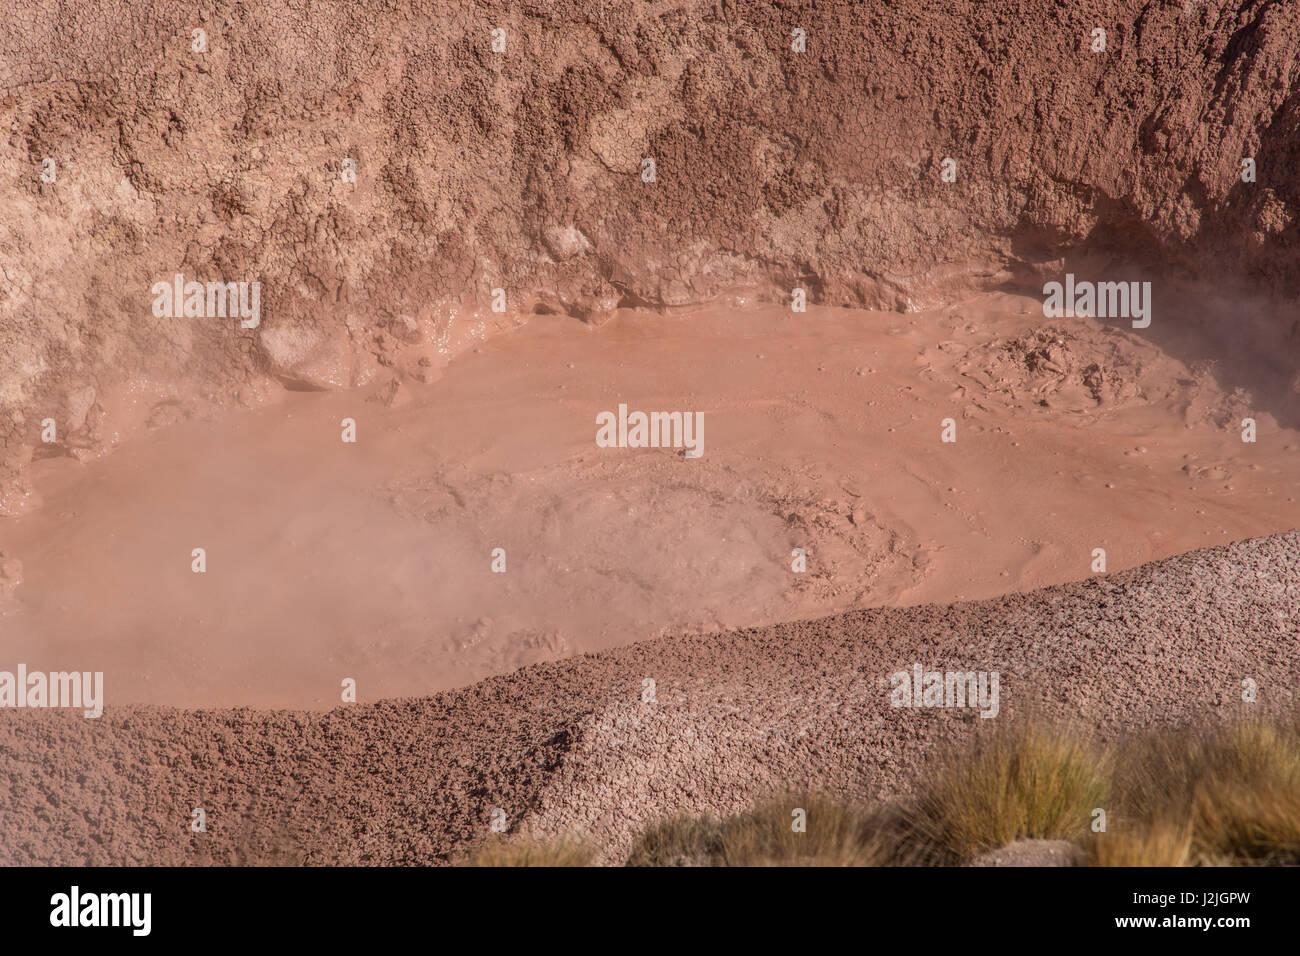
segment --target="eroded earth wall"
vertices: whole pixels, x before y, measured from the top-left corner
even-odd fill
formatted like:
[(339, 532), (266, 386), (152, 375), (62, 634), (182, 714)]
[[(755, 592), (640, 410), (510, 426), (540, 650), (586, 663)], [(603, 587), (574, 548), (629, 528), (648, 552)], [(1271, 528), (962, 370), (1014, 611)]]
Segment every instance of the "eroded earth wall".
[[(104, 410), (110, 392), (163, 382), (219, 404), (253, 404), (269, 382), (296, 388), (349, 387), (391, 373), (427, 378), (461, 346), (537, 311), (563, 311), (597, 324), (617, 305), (673, 306), (710, 300), (739, 289), (777, 300), (801, 285), (816, 302), (909, 310), (973, 286), (1035, 282), (1065, 255), (1090, 249), (1173, 272), (1235, 280), (1291, 303), (1300, 283), (1296, 217), (1300, 204), (1300, 4), (1292, 0), (874, 0), (870, 2), (670, 2), (343, 0), (331, 3), (129, 0), (108, 4), (22, 0), (0, 20), (0, 458), (8, 513), (22, 508), (21, 468), (38, 452), (43, 419), (59, 423), (57, 449), (76, 454), (113, 441)], [(258, 321), (155, 317), (154, 284), (184, 280), (260, 283)], [(1243, 182), (1242, 159), (1255, 160), (1255, 182)]]

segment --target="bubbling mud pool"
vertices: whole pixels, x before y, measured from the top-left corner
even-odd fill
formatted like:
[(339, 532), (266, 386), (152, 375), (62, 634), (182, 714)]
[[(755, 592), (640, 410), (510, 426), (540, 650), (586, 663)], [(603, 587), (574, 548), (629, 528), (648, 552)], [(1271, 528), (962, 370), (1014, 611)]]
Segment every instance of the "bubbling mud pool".
[[(669, 631), (704, 631), (815, 617), (854, 606), (915, 604), (985, 597), (1088, 577), (1104, 549), (1106, 571), (1300, 524), (1295, 468), (1300, 438), (1201, 367), (1188, 367), (1133, 332), (1081, 318), (1053, 324), (1034, 299), (991, 293), (931, 312), (906, 314), (752, 305), (661, 314), (626, 310), (597, 330), (563, 316), (543, 316), (452, 361), (439, 381), (332, 393), (285, 392), (271, 406), (169, 425), (133, 436), (100, 460), (46, 459), (31, 468), (42, 503), (28, 515), (0, 523), (6, 585), (0, 603), (5, 661), (43, 670), (103, 671), (107, 704), (332, 708), (350, 677), (360, 700), (429, 694), (538, 661), (621, 645)], [(702, 457), (677, 448), (598, 447), (597, 420), (620, 406), (700, 414), (708, 429)], [(1257, 442), (1242, 442), (1242, 418), (1256, 419)], [(354, 421), (356, 442), (344, 442), (345, 419)]]

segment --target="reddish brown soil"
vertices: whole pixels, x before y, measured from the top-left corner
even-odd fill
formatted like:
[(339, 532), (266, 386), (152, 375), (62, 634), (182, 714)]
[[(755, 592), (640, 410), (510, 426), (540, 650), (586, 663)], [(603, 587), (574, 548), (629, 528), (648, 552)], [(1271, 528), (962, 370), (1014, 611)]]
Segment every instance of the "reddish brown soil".
[[(816, 304), (870, 309), (881, 335), (886, 313), (942, 312), (976, 291), (1037, 291), (1066, 271), (1153, 282), (1154, 324), (1139, 334), (1124, 323), (1060, 320), (989, 339), (955, 311), (945, 340), (894, 359), (888, 397), (863, 388), (874, 353), (822, 362), (842, 379), (827, 395), (878, 402), (875, 415), (837, 417), (794, 385), (770, 409), (752, 393), (694, 487), (658, 480), (682, 463), (657, 461), (620, 492), (698, 500), (725, 526), (753, 520), (755, 552), (813, 535), (838, 566), (784, 605), (771, 575), (749, 605), (703, 595), (708, 632), (660, 639), (499, 675), (457, 690), (326, 711), (177, 710), (112, 704), (100, 721), (67, 714), (0, 711), (0, 863), (444, 863), (488, 836), (489, 813), (504, 809), (512, 833), (577, 834), (617, 863), (639, 826), (672, 809), (732, 811), (779, 787), (809, 786), (858, 799), (904, 793), (934, 744), (984, 724), (969, 711), (897, 711), (888, 706), (888, 675), (909, 664), (1000, 671), (1005, 716), (1037, 709), (1108, 733), (1238, 713), (1242, 680), (1261, 688), (1258, 707), (1294, 707), (1300, 660), (1300, 537), (1288, 493), (1288, 431), (1300, 425), (1300, 13), (1294, 0), (223, 0), (189, 8), (166, 0), (90, 4), (31, 0), (0, 20), (0, 669), (19, 653), (67, 651), (5, 609), (35, 597), (37, 622), (95, 636), (95, 607), (76, 584), (60, 585), (59, 567), (85, 569), (102, 591), (126, 582), (128, 612), (146, 609), (151, 588), (190, 612), (206, 606), (146, 572), (144, 585), (121, 569), (119, 529), (166, 528), (146, 505), (186, 499), (177, 473), (140, 469), (159, 445), (117, 467), (94, 460), (148, 431), (193, 436), (199, 424), (240, 431), (250, 419), (220, 411), (289, 406), (284, 390), (340, 390), (329, 399), (409, 402), (411, 388), (435, 383), (458, 354), (541, 313), (588, 322), (594, 334), (620, 335), (619, 307), (668, 319), (670, 307), (779, 303), (794, 340), (823, 311), (784, 314), (795, 285)], [(460, 492), (513, 486), (512, 507), (465, 521), (504, 524), (536, 503), (510, 466), (528, 435), (504, 430), (483, 472), (415, 461), (390, 502), (413, 536)], [(1076, 577), (1094, 514), (1129, 569), (1107, 578), (976, 602), (853, 612), (737, 631), (734, 625), (896, 600), (925, 577), (927, 546), (959, 555), (916, 593), (988, 595), (997, 569), (1015, 565), (1010, 586)], [(926, 424), (958, 408), (963, 430), (994, 448), (981, 469), (965, 471), (976, 495), (911, 432), (872, 466), (881, 498), (868, 509), (850, 476), (865, 435)], [(153, 283), (182, 274), (262, 284), (261, 326), (151, 314)], [(752, 480), (769, 513), (741, 513), (729, 468), (757, 467), (774, 417), (807, 464)], [(329, 524), (325, 481), (266, 521), (274, 545)], [(1065, 498), (1043, 468), (1008, 477), (1021, 428), (1039, 440), (1038, 454), (1066, 457)], [(356, 627), (369, 655), (419, 684), (443, 687)], [(105, 481), (126, 511), (90, 509), (98, 520), (59, 528), (96, 502), (76, 481)], [(1131, 568), (1185, 546), (1260, 530), (1286, 532)], [(689, 390), (670, 355), (654, 368), (667, 408)], [(843, 470), (822, 486), (818, 445), (846, 436)], [(1256, 462), (1230, 434), (1249, 413), (1267, 434)], [(721, 381), (742, 376), (739, 348), (718, 350)], [(536, 403), (523, 375), (502, 381), (510, 402)], [(477, 643), (477, 624), (455, 634), (428, 627), (428, 640)], [(129, 613), (110, 637), (148, 648)], [(574, 650), (534, 634), (530, 660)], [(570, 459), (549, 471), (559, 501), (574, 475)], [(604, 462), (582, 475), (602, 490), (621, 470)], [(672, 588), (650, 588), (646, 603), (683, 610)], [(203, 673), (202, 647), (168, 648)], [(468, 662), (483, 673), (522, 662), (518, 657)], [(190, 833), (191, 810), (205, 808), (210, 832)], [(200, 495), (182, 502), (222, 531)], [(223, 630), (262, 649), (280, 646), (260, 635)], [(238, 465), (249, 446), (209, 446)], [(976, 540), (983, 533), (1005, 550), (992, 562)], [(1095, 27), (1108, 30), (1108, 52), (1088, 48)], [(507, 29), (506, 53), (492, 53), (490, 30)], [(1242, 181), (1244, 156), (1257, 160), (1257, 182)], [(208, 50), (191, 51), (191, 30), (206, 30)], [(1061, 509), (1068, 535), (1042, 532)], [(808, 51), (790, 50), (795, 27), (808, 33)], [(641, 701), (642, 681), (657, 681), (657, 702)], [(253, 468), (269, 484), (293, 469)], [(957, 160), (958, 179), (946, 184), (941, 163)], [(41, 162), (53, 158), (55, 182), (41, 182)]]

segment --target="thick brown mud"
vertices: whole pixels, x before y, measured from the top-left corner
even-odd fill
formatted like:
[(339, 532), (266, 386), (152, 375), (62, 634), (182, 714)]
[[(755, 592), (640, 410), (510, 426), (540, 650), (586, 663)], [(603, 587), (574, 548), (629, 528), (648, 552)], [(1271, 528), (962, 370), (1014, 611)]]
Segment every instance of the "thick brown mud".
[[(535, 662), (604, 649), (670, 632), (716, 630), (817, 617), (849, 608), (974, 599), (1070, 581), (1186, 551), (1300, 526), (1295, 477), (1300, 437), (1198, 368), (1173, 360), (1139, 334), (1090, 320), (1050, 323), (1036, 299), (988, 294), (939, 310), (910, 314), (737, 305), (663, 314), (627, 311), (596, 331), (566, 316), (543, 316), (452, 361), (439, 381), (332, 393), (287, 392), (264, 407), (143, 430), (100, 459), (49, 458), (32, 468), (40, 507), (3, 527), (4, 554), (22, 564), (0, 616), (7, 656), (34, 669), (104, 671), (108, 702), (327, 709), (341, 702), (341, 681), (355, 679), (360, 700), (434, 693)], [(703, 413), (702, 456), (686, 458), (683, 448), (598, 448), (596, 416), (618, 409)], [(1256, 442), (1242, 442), (1243, 419), (1256, 419)], [(344, 441), (344, 420), (355, 421), (356, 442)]]

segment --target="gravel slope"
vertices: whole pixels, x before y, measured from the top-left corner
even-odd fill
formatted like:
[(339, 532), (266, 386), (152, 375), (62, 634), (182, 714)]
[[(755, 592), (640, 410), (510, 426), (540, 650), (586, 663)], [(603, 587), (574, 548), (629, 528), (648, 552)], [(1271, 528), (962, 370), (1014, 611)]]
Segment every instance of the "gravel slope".
[[(820, 620), (696, 637), (670, 637), (527, 669), (433, 697), (342, 708), (325, 714), (111, 707), (98, 722), (65, 713), (4, 711), (0, 722), (0, 862), (77, 864), (302, 863), (416, 864), (446, 862), (488, 834), (492, 808), (505, 809), (511, 830), (545, 835), (576, 831), (601, 844), (606, 862), (618, 861), (640, 825), (675, 809), (726, 813), (782, 787), (806, 786), (861, 799), (902, 793), (933, 744), (986, 723), (969, 710), (893, 709), (889, 702), (889, 674), (912, 665), (1000, 672), (1000, 720), (1031, 711), (1074, 720), (1111, 734), (1204, 717), (1227, 718), (1255, 707), (1291, 707), (1300, 679), (1300, 531), (1190, 553), (1108, 577), (975, 603), (855, 612)], [(188, 830), (194, 806), (208, 812), (207, 833)], [(1239, 702), (1244, 678), (1257, 681), (1259, 703)], [(641, 701), (646, 678), (655, 680), (655, 703)]]

